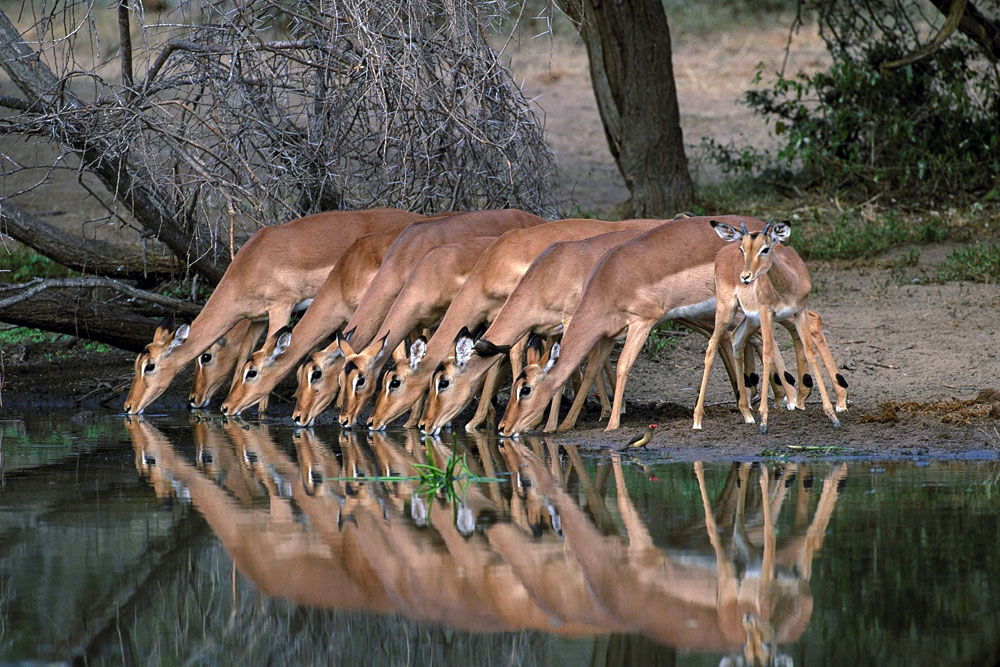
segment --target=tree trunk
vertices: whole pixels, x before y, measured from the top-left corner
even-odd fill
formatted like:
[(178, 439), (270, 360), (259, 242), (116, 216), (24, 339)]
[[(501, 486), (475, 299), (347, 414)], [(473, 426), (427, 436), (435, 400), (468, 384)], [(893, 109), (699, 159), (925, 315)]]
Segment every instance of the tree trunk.
[(610, 149), (632, 195), (631, 215), (635, 217), (670, 217), (689, 206), (693, 199), (693, 187), (685, 154), (672, 66), (671, 43), (666, 14), (661, 0), (560, 0), (560, 4), (569, 16), (580, 23), (581, 34), (587, 46), (593, 87)]
[(175, 258), (155, 251), (144, 252), (139, 248), (92, 239), (88, 240), (71, 234), (64, 233), (35, 216), (6, 201), (0, 201), (0, 230), (27, 246), (58, 263), (76, 271), (121, 279), (148, 280), (168, 279), (172, 274), (183, 273), (183, 268)]
[[(966, 35), (979, 45), (991, 60), (995, 62), (1000, 60), (1000, 23), (996, 20), (986, 16), (970, 1), (966, 5), (957, 29)], [(953, 0), (931, 0), (932, 4), (946, 17), (949, 13)]]
[(8, 306), (2, 310), (2, 318), (4, 322), (72, 335), (112, 345), (123, 349), (138, 352), (152, 339), (158, 320), (135, 313), (120, 304), (106, 304), (89, 300), (83, 291), (46, 290), (29, 299)]

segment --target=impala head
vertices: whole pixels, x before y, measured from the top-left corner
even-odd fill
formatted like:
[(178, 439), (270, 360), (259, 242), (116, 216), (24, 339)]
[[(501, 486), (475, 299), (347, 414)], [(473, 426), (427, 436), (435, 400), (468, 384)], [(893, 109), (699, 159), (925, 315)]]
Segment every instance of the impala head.
[(239, 341), (230, 341), (228, 337), (224, 336), (200, 354), (196, 360), (193, 387), (189, 397), (188, 404), (190, 408), (203, 408), (207, 407), (213, 395), (226, 381), (232, 379), (232, 366), (239, 352)]
[(771, 268), (773, 256), (772, 248), (788, 240), (790, 233), (790, 224), (786, 221), (775, 223), (769, 221), (761, 232), (749, 232), (741, 220), (741, 229), (737, 230), (732, 226), (712, 220), (710, 223), (720, 237), (727, 242), (738, 241), (741, 254), (744, 258), (744, 265), (740, 274), (740, 280), (742, 284), (749, 285)]
[(124, 412), (131, 414), (140, 414), (153, 401), (163, 393), (181, 366), (171, 362), (171, 357), (187, 339), (190, 333), (190, 326), (185, 323), (172, 332), (173, 324), (172, 318), (167, 318), (156, 327), (153, 339), (137, 357), (134, 365), (135, 373), (130, 390), (124, 404)]
[(544, 356), (537, 356), (537, 347), (533, 349), (530, 343), (526, 352), (527, 362), (522, 372), (515, 380), (511, 388), (511, 396), (502, 421), (499, 426), (499, 434), (503, 437), (511, 437), (532, 429), (541, 421), (544, 411), (551, 399), (551, 394), (544, 385), (547, 375), (558, 359), (560, 352), (560, 343), (555, 343)]
[(272, 367), (289, 346), (292, 338), (292, 326), (285, 326), (266, 339), (262, 348), (253, 353), (240, 369), (227, 398), (221, 407), (222, 414), (232, 417), (237, 416), (247, 409), (267, 398), (278, 379), (272, 376), (277, 372)]
[(421, 364), (427, 352), (427, 339), (421, 335), (410, 345), (408, 357), (404, 360), (401, 355), (384, 375), (373, 413), (368, 425), (370, 429), (379, 430), (384, 429), (389, 423), (403, 414), (419, 399), (426, 387), (423, 383), (419, 382)]
[[(339, 376), (340, 383), (343, 389), (342, 407), (340, 421), (342, 427), (349, 428), (354, 426), (362, 409), (375, 393), (377, 382), (376, 375), (387, 353), (386, 346), (389, 331), (380, 339), (376, 340), (359, 352), (354, 352), (347, 341), (338, 339), (338, 343), (345, 360), (344, 366)], [(397, 354), (394, 350), (393, 357), (398, 358), (400, 354), (405, 358), (405, 342)]]
[(292, 419), (297, 426), (311, 426), (318, 415), (324, 411), (340, 394), (339, 374), (343, 364), (343, 356), (337, 341), (334, 342), (311, 355), (297, 370), (298, 385), (295, 394), (296, 401)]
[[(440, 363), (431, 377), (421, 427), (424, 432), (434, 435), (439, 434), (442, 427), (453, 419), (470, 400), (478, 384), (478, 380), (490, 364), (477, 364), (478, 373), (467, 369), (469, 363), (474, 357), (474, 352), (480, 348), (466, 329), (455, 340), (453, 354)], [(483, 345), (484, 350), (491, 344), (487, 343)]]

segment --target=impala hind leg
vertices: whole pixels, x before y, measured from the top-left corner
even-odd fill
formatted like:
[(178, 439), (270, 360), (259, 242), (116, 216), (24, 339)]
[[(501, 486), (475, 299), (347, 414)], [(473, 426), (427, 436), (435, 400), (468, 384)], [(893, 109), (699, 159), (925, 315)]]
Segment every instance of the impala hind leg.
[(841, 425), (829, 398), (825, 384), (816, 361), (812, 338), (809, 331), (806, 313), (803, 309), (795, 318), (796, 330), (804, 348), (804, 352), (819, 388), (822, 400), (823, 410), (835, 428)]
[(624, 392), (629, 373), (639, 353), (642, 349), (652, 328), (656, 324), (656, 320), (646, 320), (642, 321), (634, 321), (629, 324), (624, 346), (618, 360), (616, 371), (616, 385), (611, 415), (605, 431), (616, 430), (619, 426), (621, 410), (624, 399)]
[(847, 408), (847, 381), (839, 371), (831, 352), (823, 331), (822, 321), (819, 315), (812, 311), (808, 311), (809, 331), (833, 386), (836, 398), (835, 408), (837, 412), (845, 412)]
[[(557, 430), (561, 432), (569, 430), (573, 428), (584, 405), (587, 394), (595, 379), (607, 360), (614, 343), (613, 339), (603, 337), (594, 347), (589, 354), (589, 359), (582, 383), (580, 392), (576, 395), (569, 411)], [(614, 406), (609, 413), (614, 415)]]
[(794, 319), (790, 321), (783, 321), (779, 323), (788, 330), (791, 335), (795, 351), (799, 388), (795, 406), (800, 410), (805, 410), (805, 401), (811, 393), (811, 390), (815, 380), (809, 372), (808, 365), (802, 343), (802, 339), (797, 330)]

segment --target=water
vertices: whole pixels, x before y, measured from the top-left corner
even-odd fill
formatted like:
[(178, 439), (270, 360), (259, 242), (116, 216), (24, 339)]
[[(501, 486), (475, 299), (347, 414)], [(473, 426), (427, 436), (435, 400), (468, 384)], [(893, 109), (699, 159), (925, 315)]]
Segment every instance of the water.
[[(898, 462), (639, 463), (628, 458), (597, 457), (529, 438), (517, 445), (480, 437), (433, 444), (434, 462), (464, 453), (471, 472), (503, 480), (469, 485), (462, 502), (420, 494), (414, 464), (429, 461), (424, 444), (413, 433), (343, 434), (333, 427), (296, 432), (282, 425), (241, 424), (174, 416), (129, 421), (109, 416), (79, 424), (58, 415), (0, 422), (0, 661), (71, 660), (99, 663), (314, 664), (743, 665), (759, 650), (777, 665), (990, 665), (1000, 656), (1000, 571), (996, 463)], [(390, 476), (379, 482), (343, 478)]]

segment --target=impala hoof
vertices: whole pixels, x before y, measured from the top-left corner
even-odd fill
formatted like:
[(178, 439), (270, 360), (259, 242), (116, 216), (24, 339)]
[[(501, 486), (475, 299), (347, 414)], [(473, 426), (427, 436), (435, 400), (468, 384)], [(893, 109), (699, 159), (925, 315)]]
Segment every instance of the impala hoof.
[(766, 423), (763, 423), (759, 425), (758, 430), (758, 434), (763, 435), (767, 433), (768, 431), (768, 427)]
[(755, 418), (752, 416), (748, 416), (744, 417), (745, 420), (745, 424), (752, 424), (756, 423)]
[(840, 413), (844, 413), (849, 409), (845, 406), (844, 406), (839, 405), (835, 407), (836, 412)]
[(696, 423), (692, 425), (692, 430), (696, 430), (698, 431), (702, 430), (703, 426), (699, 423)]
[(840, 428), (842, 424), (841, 423), (835, 416), (831, 416), (831, 423), (834, 428)]

